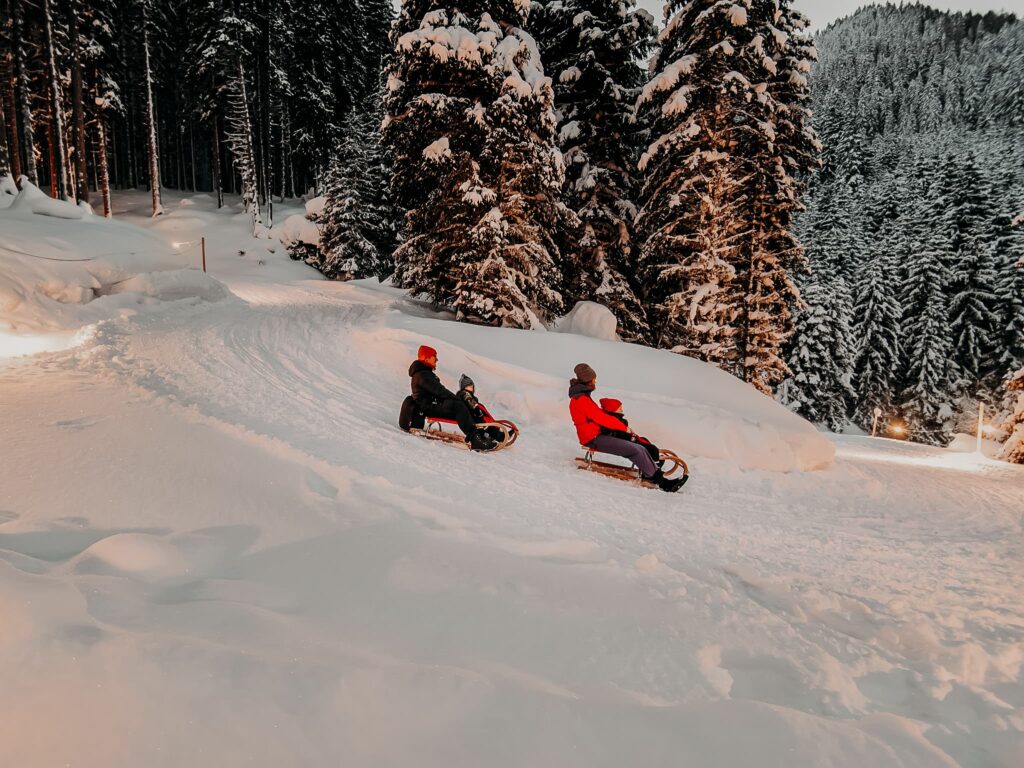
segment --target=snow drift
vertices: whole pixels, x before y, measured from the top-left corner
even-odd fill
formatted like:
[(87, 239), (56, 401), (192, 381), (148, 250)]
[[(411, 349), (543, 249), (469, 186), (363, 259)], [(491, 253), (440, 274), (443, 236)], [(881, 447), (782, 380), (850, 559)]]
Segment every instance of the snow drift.
[(144, 304), (184, 299), (219, 300), (228, 294), (219, 283), (196, 269), (200, 264), (197, 249), (174, 248), (163, 239), (131, 225), (94, 216), (87, 208), (48, 197), (25, 179), (21, 191), (12, 197), (10, 205), (0, 210), (0, 331), (8, 340), (3, 349), (31, 348), (24, 337), (74, 331), (102, 320), (136, 312)]

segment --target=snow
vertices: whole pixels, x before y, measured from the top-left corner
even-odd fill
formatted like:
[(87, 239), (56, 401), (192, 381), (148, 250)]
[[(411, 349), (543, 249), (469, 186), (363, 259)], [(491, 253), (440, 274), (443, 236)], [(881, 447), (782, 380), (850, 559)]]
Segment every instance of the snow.
[[(234, 296), (217, 302), (180, 302), (91, 324), (73, 348), (0, 363), (0, 613), (0, 764), (120, 768), (218, 765), (615, 766), (1011, 766), (1024, 755), (1024, 579), (1019, 542), (1024, 528), (1024, 469), (962, 453), (868, 437), (827, 437), (733, 378), (687, 358), (603, 339), (458, 324), (385, 284), (326, 282), (271, 241), (252, 239), (238, 203), (218, 212), (201, 196), (188, 205), (168, 191), (165, 217), (151, 221), (143, 192), (115, 199), (118, 236), (154, 245), (207, 237), (209, 270)], [(564, 392), (574, 364), (583, 360), (598, 370), (600, 395), (621, 398), (632, 425), (686, 456), (694, 476), (681, 495), (670, 496), (580, 472)], [(514, 449), (486, 457), (405, 435), (394, 426), (410, 360), (421, 342), (439, 349), (439, 374), (448, 385), (468, 371), (486, 405), (524, 428)], [(52, 248), (27, 215), (0, 223), (31, 248)], [(99, 221), (49, 221), (94, 236)], [(2, 275), (32, 265), (5, 260)]]
[(217, 300), (229, 295), (216, 281), (200, 272), (189, 272), (202, 266), (198, 241), (175, 244), (138, 228), (84, 213), (82, 209), (69, 202), (53, 200), (25, 180), (22, 191), (0, 213), (0, 358), (40, 348), (51, 349), (70, 341), (76, 331), (104, 320), (136, 314), (159, 302), (183, 300)]
[(451, 156), (451, 152), (449, 146), (449, 138), (445, 136), (436, 140), (423, 149), (422, 154), (424, 158), (434, 161), (438, 161)]
[(556, 328), (559, 332), (575, 334), (592, 338), (613, 341), (618, 341), (617, 328), (617, 320), (613, 312), (605, 306), (594, 302), (579, 301), (567, 315), (558, 321)]
[(271, 230), (271, 236), (276, 238), (285, 246), (296, 243), (305, 243), (313, 245), (320, 245), (320, 228), (304, 214), (292, 214)]

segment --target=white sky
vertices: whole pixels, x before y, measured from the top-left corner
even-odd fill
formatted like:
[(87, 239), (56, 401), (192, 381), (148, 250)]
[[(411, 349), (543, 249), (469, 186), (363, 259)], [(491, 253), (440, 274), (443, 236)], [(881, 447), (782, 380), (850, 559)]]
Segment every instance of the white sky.
[[(795, 0), (794, 5), (805, 13), (811, 20), (814, 28), (823, 28), (836, 19), (848, 15), (860, 7), (871, 3), (866, 0)], [(927, 4), (943, 9), (982, 12), (993, 10), (1000, 10), (1013, 12), (1024, 18), (1024, 0), (936, 0)], [(638, 0), (639, 5), (649, 11), (660, 24), (663, 11), (663, 0)]]

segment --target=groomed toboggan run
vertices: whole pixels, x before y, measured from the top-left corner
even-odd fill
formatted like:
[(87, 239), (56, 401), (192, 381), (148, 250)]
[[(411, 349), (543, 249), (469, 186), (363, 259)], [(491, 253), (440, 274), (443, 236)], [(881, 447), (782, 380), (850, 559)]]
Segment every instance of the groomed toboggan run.
[[(396, 289), (370, 282), (330, 283), (289, 258), (277, 240), (248, 238), (240, 210), (216, 211), (205, 196), (166, 199), (167, 216), (152, 220), (133, 214), (145, 199), (119, 197), (116, 222), (39, 215), (26, 205), (0, 211), (0, 343), (9, 355), (0, 361), (0, 613), (0, 763), (5, 765), (164, 766), (238, 765), (879, 766), (1012, 766), (1024, 759), (1024, 580), (1019, 546), (1024, 525), (1024, 471), (972, 455), (868, 438), (828, 436), (717, 369), (675, 355), (568, 332), (527, 332), (459, 324)], [(584, 359), (600, 372), (599, 394), (624, 401), (633, 427), (687, 459), (693, 480), (671, 496), (581, 471), (565, 390), (574, 365)], [(439, 351), (439, 374), (449, 387), (466, 371), (489, 409), (522, 429), (514, 447), (484, 456), (405, 434), (396, 425), (416, 347), (426, 342)], [(200, 272), (192, 242), (207, 237), (209, 276)]]

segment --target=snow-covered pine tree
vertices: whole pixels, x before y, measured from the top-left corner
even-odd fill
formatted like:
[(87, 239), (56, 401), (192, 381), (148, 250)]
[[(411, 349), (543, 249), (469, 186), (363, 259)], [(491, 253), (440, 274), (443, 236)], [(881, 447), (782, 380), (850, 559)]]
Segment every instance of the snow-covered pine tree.
[(1011, 396), (1016, 395), (1013, 405), (1012, 414), (1004, 427), (1009, 436), (1002, 449), (1001, 456), (1008, 461), (1024, 465), (1024, 367), (1011, 377), (1007, 385), (1008, 392)]
[(945, 266), (948, 262), (946, 242), (939, 233), (917, 243), (915, 260), (908, 266), (903, 302), (907, 375), (907, 387), (903, 394), (902, 403), (911, 436), (920, 441), (932, 444), (943, 444), (948, 437), (957, 398), (951, 385), (950, 360), (952, 345), (946, 302)]
[(999, 322), (999, 332), (997, 336), (997, 371), (1014, 371), (1024, 366), (1024, 215), (1016, 227), (1008, 215), (997, 216), (993, 226), (997, 233), (991, 247), (997, 271), (996, 282), (996, 294)]
[[(639, 161), (644, 175), (643, 205), (637, 222), (645, 237), (641, 260), (651, 316), (660, 345), (712, 360), (768, 393), (787, 373), (780, 349), (793, 328), (790, 308), (798, 297), (790, 274), (803, 266), (803, 251), (792, 232), (792, 215), (799, 210), (804, 177), (816, 164), (819, 145), (811, 129), (807, 75), (816, 52), (804, 32), (808, 22), (784, 0), (674, 0), (666, 5), (667, 20), (652, 67), (653, 77), (643, 89), (637, 106), (652, 125), (652, 142)], [(707, 221), (709, 204), (729, 215), (731, 222), (716, 227), (711, 247), (693, 248), (710, 233), (700, 231), (701, 221)], [(708, 252), (723, 255), (726, 269), (692, 270), (694, 264), (708, 261)], [(731, 333), (728, 350), (706, 335), (723, 336), (718, 320), (707, 322), (708, 316), (724, 319)], [(716, 202), (708, 184), (712, 178), (726, 195)], [(707, 280), (709, 272), (720, 276)]]
[(874, 408), (880, 408), (889, 414), (895, 402), (902, 363), (902, 351), (900, 334), (901, 310), (897, 295), (898, 274), (894, 261), (890, 236), (895, 224), (882, 228), (880, 237), (875, 241), (856, 275), (852, 335), (856, 348), (853, 366), (853, 383), (856, 395), (854, 414), (855, 423), (866, 429), (872, 423)]
[(813, 279), (801, 288), (802, 307), (796, 313), (796, 332), (791, 342), (788, 363), (791, 374), (780, 388), (781, 401), (792, 410), (814, 423), (824, 425), (834, 431), (841, 431), (848, 419), (849, 408), (855, 397), (850, 381), (853, 357), (850, 323), (852, 308), (848, 289), (842, 279), (827, 283)]
[(972, 235), (963, 243), (955, 260), (949, 282), (951, 336), (953, 340), (953, 360), (956, 370), (955, 388), (961, 394), (976, 396), (979, 385), (983, 380), (994, 387), (1000, 379), (997, 354), (999, 327), (995, 290), (996, 274), (990, 263), (991, 249), (984, 247), (977, 237)]
[(633, 233), (638, 187), (634, 172), (639, 154), (639, 134), (633, 107), (645, 76), (639, 64), (650, 54), (655, 30), (654, 21), (647, 12), (636, 8), (635, 0), (552, 0), (534, 3), (529, 28), (536, 35), (547, 70), (554, 81), (558, 142), (566, 164), (564, 199), (581, 219), (582, 229), (574, 242), (563, 245), (563, 252), (580, 254), (580, 264), (566, 264), (566, 290), (569, 301), (590, 300), (606, 305), (616, 315), (620, 337), (628, 341), (649, 341), (650, 331), (643, 306), (637, 297), (636, 250)]
[(389, 71), (384, 138), (393, 156), (395, 203), (408, 210), (403, 242), (395, 254), (395, 282), (454, 310), (460, 319), (525, 328), (537, 326), (563, 309), (557, 232), (576, 218), (559, 200), (564, 170), (554, 139), (553, 95), (550, 78), (545, 76), (535, 41), (522, 29), (528, 5), (524, 0), (480, 0), (437, 6), (417, 0), (406, 0), (394, 32), (395, 51)]
[(379, 144), (380, 115), (374, 108), (352, 114), (344, 127), (345, 137), (332, 159), (325, 181), (326, 205), (320, 218), (322, 261), (321, 270), (328, 278), (346, 280), (373, 276), (384, 277), (390, 254), (384, 251), (391, 236), (389, 212), (384, 205), (381, 150)]
[(26, 45), (24, 37), (25, 33), (24, 18), (22, 5), (25, 0), (11, 0), (11, 43), (13, 51), (15, 86), (13, 99), (20, 109), (21, 125), (21, 138), (23, 143), (24, 161), (24, 174), (32, 184), (38, 185), (38, 171), (35, 157), (36, 151), (34, 126), (25, 50)]

